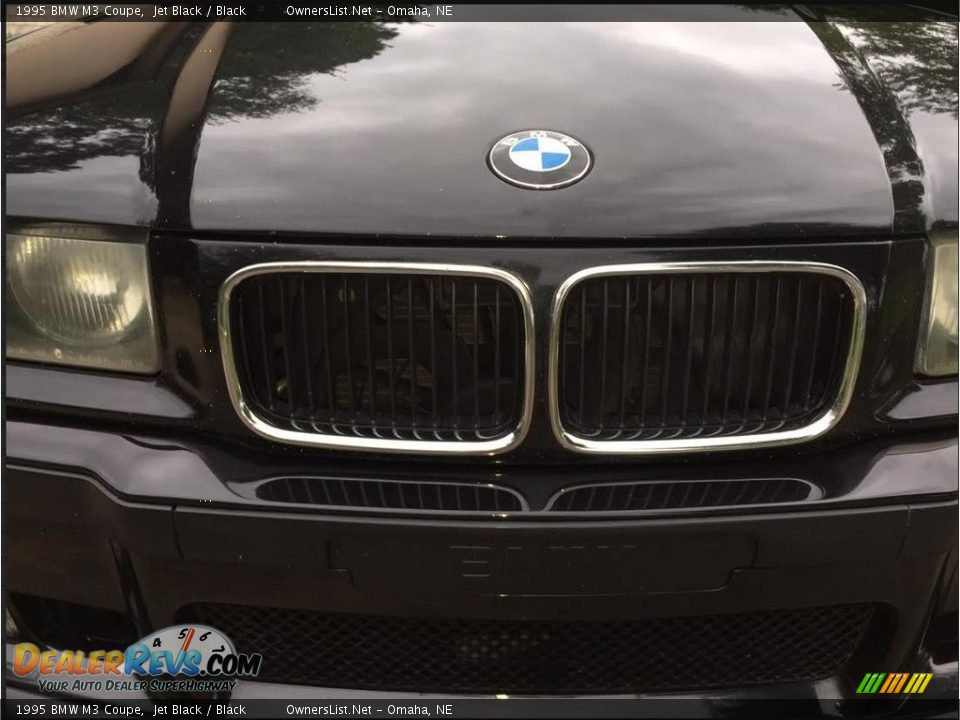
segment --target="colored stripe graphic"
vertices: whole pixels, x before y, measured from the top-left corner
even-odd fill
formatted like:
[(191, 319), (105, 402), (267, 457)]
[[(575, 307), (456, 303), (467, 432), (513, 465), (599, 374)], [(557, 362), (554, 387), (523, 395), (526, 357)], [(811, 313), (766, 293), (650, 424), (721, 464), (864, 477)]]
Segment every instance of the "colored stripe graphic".
[(856, 694), (919, 694), (924, 692), (932, 677), (932, 673), (868, 673), (863, 676), (856, 690)]
[(884, 683), (881, 687), (879, 691), (882, 694), (887, 693), (891, 685), (895, 684), (899, 677), (897, 674), (890, 674)]
[(907, 681), (910, 673), (902, 673), (896, 686), (896, 687), (891, 690), (891, 692), (896, 693), (900, 693), (904, 685)]

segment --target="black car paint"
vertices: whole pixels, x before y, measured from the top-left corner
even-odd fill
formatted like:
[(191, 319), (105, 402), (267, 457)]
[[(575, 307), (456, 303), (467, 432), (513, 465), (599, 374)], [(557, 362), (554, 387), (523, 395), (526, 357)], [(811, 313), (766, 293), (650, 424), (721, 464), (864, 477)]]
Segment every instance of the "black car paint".
[[(905, 662), (919, 639), (956, 526), (956, 379), (933, 382), (913, 375), (927, 229), (956, 226), (956, 143), (956, 93), (939, 97), (924, 86), (956, 88), (956, 42), (932, 32), (914, 38), (954, 58), (952, 68), (911, 47), (917, 62), (907, 79), (896, 75), (896, 28), (881, 26), (855, 37), (820, 17), (784, 22), (782, 13), (759, 12), (749, 18), (776, 20), (768, 31), (810, 61), (771, 67), (719, 63), (678, 26), (672, 47), (564, 28), (560, 36), (583, 47), (576, 56), (469, 26), (360, 23), (180, 26), (166, 56), (145, 75), (124, 65), (90, 90), (13, 109), (6, 144), (8, 229), (36, 221), (90, 223), (94, 232), (120, 225), (147, 229), (164, 368), (157, 377), (135, 378), (14, 363), (8, 368), (8, 435), (14, 455), (5, 517), (20, 563), (14, 590), (130, 609), (128, 568), (141, 584), (140, 624), (167, 623), (180, 603), (203, 596), (376, 612), (562, 615), (737, 609), (745, 602), (777, 604), (875, 596), (901, 610), (902, 628), (883, 658)], [(540, 318), (559, 280), (585, 265), (652, 260), (808, 259), (851, 267), (867, 282), (871, 317), (856, 396), (837, 431), (813, 443), (771, 450), (651, 459), (597, 459), (560, 453), (539, 406), (528, 443), (505, 457), (453, 460), (338, 454), (269, 444), (244, 430), (226, 396), (214, 317), (216, 291), (230, 272), (253, 261), (316, 258), (319, 245), (325, 259), (394, 259), (493, 264), (513, 270), (529, 282)], [(714, 513), (619, 519), (616, 528), (585, 518), (464, 523), (456, 518), (403, 520), (266, 506), (253, 492), (258, 481), (278, 472), (456, 479), (505, 482), (540, 500), (561, 486), (588, 479), (787, 476), (814, 479), (826, 489), (825, 505), (800, 513)], [(399, 537), (417, 542), (422, 569), (449, 567), (449, 545), (463, 537), (529, 537), (547, 523), (573, 542), (597, 543), (624, 532), (665, 548), (694, 527), (730, 531), (755, 543), (750, 558), (720, 558), (736, 570), (727, 589), (681, 593), (682, 578), (663, 578), (667, 592), (627, 606), (621, 601), (450, 598), (449, 571), (432, 578), (439, 599), (424, 598), (420, 584), (390, 574), (405, 563), (382, 561)], [(483, 160), (491, 142), (506, 132), (540, 123), (572, 132), (597, 151), (597, 167), (582, 184), (539, 194), (508, 187), (490, 174)], [(716, 28), (703, 38), (728, 59), (761, 35), (748, 23), (739, 40)], [(410, 62), (395, 117), (375, 112), (395, 83), (391, 62)], [(354, 143), (364, 120), (392, 124), (392, 134), (376, 143)], [(419, 104), (428, 88), (442, 89), (457, 113)], [(809, 582), (832, 548), (839, 559), (826, 584)], [(452, 73), (437, 70), (434, 42), (451, 48)], [(211, 91), (184, 95), (181, 83), (213, 76)], [(641, 92), (631, 84), (652, 68), (659, 94)], [(170, 102), (186, 98), (185, 124), (171, 123)], [(792, 94), (807, 101), (801, 114), (776, 107)], [(226, 39), (216, 70), (189, 62), (213, 55)], [(545, 384), (542, 348), (538, 357), (538, 404)], [(42, 501), (50, 492), (70, 501), (55, 509)], [(496, 46), (495, 61), (478, 64), (475, 57)], [(754, 112), (740, 114), (742, 96), (755, 101)], [(581, 103), (557, 91), (569, 83)], [(877, 567), (861, 566), (871, 550)]]
[[(549, 40), (531, 40), (528, 24), (436, 23), (248, 23), (184, 28), (169, 60), (147, 78), (120, 69), (89, 92), (47, 108), (36, 101), (8, 125), (8, 211), (12, 215), (202, 231), (271, 232), (490, 239), (683, 237), (790, 238), (919, 234), (938, 224), (956, 224), (956, 155), (957, 110), (954, 97), (956, 24), (907, 22), (911, 35), (895, 23), (860, 23), (846, 16), (829, 23), (783, 11), (731, 11), (732, 23), (551, 25)], [(492, 143), (506, 132), (541, 125), (574, 133), (594, 149), (597, 170), (576, 186), (548, 193), (519, 192), (496, 181), (482, 162)], [(208, 69), (189, 59), (220, 52), (219, 35), (228, 35), (208, 96), (184, 92), (182, 83), (204, 84)], [(182, 128), (168, 113), (171, 96), (193, 105)]]

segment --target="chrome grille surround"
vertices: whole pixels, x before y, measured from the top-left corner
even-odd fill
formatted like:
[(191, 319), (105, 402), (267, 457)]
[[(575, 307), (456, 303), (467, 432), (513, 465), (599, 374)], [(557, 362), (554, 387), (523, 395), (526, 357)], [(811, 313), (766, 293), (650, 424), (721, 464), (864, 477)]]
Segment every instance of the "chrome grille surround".
[[(839, 421), (850, 402), (859, 368), (864, 339), (866, 315), (866, 294), (862, 284), (856, 276), (841, 267), (823, 263), (759, 261), (741, 261), (719, 262), (690, 262), (641, 263), (590, 267), (571, 275), (557, 288), (552, 301), (550, 319), (551, 323), (548, 356), (548, 401), (551, 425), (556, 438), (563, 447), (576, 453), (616, 455), (638, 455), (747, 449), (795, 444), (813, 439), (825, 433)], [(820, 274), (840, 279), (850, 291), (852, 300), (851, 322), (848, 349), (835, 398), (818, 417), (801, 427), (787, 430), (723, 436), (633, 440), (595, 440), (577, 435), (563, 425), (560, 408), (560, 349), (564, 305), (572, 290), (582, 282), (599, 277), (619, 277), (639, 275), (762, 273), (780, 273), (784, 272)]]
[[(222, 360), (230, 399), (242, 422), (255, 433), (265, 438), (287, 444), (352, 451), (374, 451), (431, 455), (491, 455), (509, 451), (521, 443), (529, 428), (533, 404), (534, 366), (534, 317), (530, 293), (525, 283), (513, 274), (498, 268), (469, 265), (393, 262), (337, 261), (283, 261), (255, 264), (242, 268), (228, 277), (220, 289), (217, 308), (218, 333)], [(231, 329), (230, 304), (232, 291), (246, 278), (273, 273), (401, 274), (475, 277), (499, 281), (515, 293), (523, 320), (523, 344), (522, 403), (518, 422), (513, 430), (497, 438), (475, 441), (420, 440), (359, 437), (311, 432), (278, 427), (261, 417), (245, 399), (238, 372)]]

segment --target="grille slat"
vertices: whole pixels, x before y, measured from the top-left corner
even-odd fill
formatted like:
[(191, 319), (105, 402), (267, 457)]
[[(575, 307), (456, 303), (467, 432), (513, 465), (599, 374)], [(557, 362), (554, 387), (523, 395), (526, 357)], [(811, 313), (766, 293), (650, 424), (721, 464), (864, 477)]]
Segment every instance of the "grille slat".
[[(581, 359), (580, 368), (585, 368), (586, 346), (586, 324), (587, 318), (586, 309), (586, 288), (582, 289), (581, 306), (582, 304), (580, 335), (579, 339), (580, 343), (580, 357)], [(580, 380), (579, 393), (578, 414), (580, 421), (583, 422), (584, 416), (585, 390), (587, 377), (581, 372), (579, 376)]]
[(367, 391), (370, 411), (373, 419), (373, 425), (376, 426), (377, 408), (374, 375), (373, 350), (373, 340), (371, 327), (372, 317), (372, 310), (370, 301), (369, 278), (363, 277), (365, 310), (364, 317), (364, 335), (366, 354), (367, 386)]
[(755, 278), (748, 278), (748, 282), (752, 281), (754, 286), (752, 295), (753, 299), (749, 337), (745, 351), (747, 359), (747, 373), (741, 413), (741, 421), (736, 431), (741, 431), (745, 426), (749, 415), (754, 366), (756, 354), (748, 351), (751, 347), (755, 347), (757, 327), (759, 323), (760, 303), (760, 281)]
[[(599, 443), (620, 441), (640, 444), (647, 441), (703, 442), (804, 429), (833, 407), (844, 387), (844, 373), (861, 329), (853, 285), (844, 277), (802, 269), (759, 271), (692, 270), (685, 266), (674, 272), (616, 272), (623, 277), (615, 280), (602, 272), (580, 279), (561, 301), (556, 338), (560, 367), (555, 369), (556, 409), (560, 424), (569, 436)], [(817, 314), (807, 313), (816, 304)]]
[(331, 411), (330, 418), (331, 423), (333, 419), (332, 411), (335, 395), (333, 387), (333, 363), (332, 358), (333, 350), (333, 346), (329, 329), (329, 320), (326, 282), (325, 278), (321, 278), (322, 317), (323, 321), (323, 358), (325, 377), (327, 384), (327, 396), (325, 400), (326, 406)]
[[(665, 429), (667, 420), (667, 410), (669, 399), (668, 391), (670, 386), (672, 337), (673, 333), (673, 315), (675, 307), (673, 301), (674, 279), (671, 275), (667, 281), (667, 302), (666, 337), (664, 344), (663, 359), (661, 367), (662, 384), (661, 393), (661, 406), (659, 420), (660, 427)], [(605, 374), (605, 368), (601, 365), (601, 373)], [(646, 382), (645, 378), (641, 381)]]
[[(625, 311), (623, 314), (623, 347), (620, 378), (620, 424), (623, 425), (625, 419), (626, 407), (626, 394), (629, 364), (630, 330), (629, 313)], [(624, 308), (629, 308), (630, 304), (630, 285), (628, 280), (623, 284), (624, 294)]]
[[(640, 390), (642, 398), (640, 406), (640, 423), (645, 425), (646, 419), (647, 394), (651, 337), (652, 318), (651, 313), (647, 312), (645, 316), (646, 321), (645, 325), (644, 356), (643, 371), (641, 377), (641, 388)], [(652, 303), (652, 283), (647, 283), (647, 308), (651, 307)], [(581, 312), (585, 319), (586, 314), (585, 305)], [(585, 298), (587, 288), (583, 288), (582, 292)], [(585, 367), (582, 363), (580, 367)]]
[[(602, 327), (601, 366), (606, 367), (607, 363), (609, 318), (608, 314), (609, 306), (609, 282), (603, 281)], [(597, 397), (597, 401), (602, 409), (606, 395), (606, 389), (607, 373), (603, 373), (600, 378), (600, 391)], [(602, 419), (600, 429), (602, 430)]]
[(349, 407), (355, 423), (357, 418), (357, 409), (355, 389), (353, 378), (354, 368), (352, 351), (353, 339), (350, 324), (350, 291), (347, 284), (347, 278), (345, 274), (342, 278), (342, 299), (341, 303), (343, 324), (343, 344), (345, 356), (346, 394), (349, 399)]
[(414, 326), (416, 314), (413, 298), (413, 281), (408, 277), (406, 285), (407, 311), (407, 372), (409, 376), (409, 390), (410, 416), (413, 436), (420, 439), (416, 429), (418, 424), (418, 412), (417, 371), (418, 367), (416, 357), (415, 331)]
[(479, 339), (480, 335), (479, 324), (479, 304), (477, 284), (474, 280), (473, 287), (473, 312), (472, 316), (473, 328), (474, 351), (473, 356), (473, 395), (474, 421), (473, 426), (475, 431), (479, 429), (480, 400), (479, 359)]
[[(817, 309), (815, 315), (815, 324), (812, 336), (813, 345), (811, 359), (816, 357), (821, 335), (820, 332), (823, 309), (823, 293), (824, 289), (822, 283), (817, 283)], [(811, 406), (811, 398), (813, 390), (813, 385), (815, 377), (815, 361), (811, 360), (808, 364), (807, 380), (803, 397), (803, 406), (805, 409)]]
[(495, 329), (493, 334), (494, 342), (494, 415), (499, 418), (501, 414), (500, 401), (501, 363), (500, 349), (501, 327), (501, 309), (500, 288), (496, 286), (494, 303), (495, 311)]
[(762, 414), (760, 420), (765, 420), (770, 407), (771, 394), (773, 387), (774, 370), (778, 347), (777, 336), (778, 321), (780, 317), (780, 299), (782, 280), (781, 276), (775, 279), (774, 302), (774, 308), (770, 321), (769, 342), (769, 356), (766, 375), (764, 399), (761, 405)]
[[(451, 357), (453, 400), (453, 407), (459, 409), (459, 356), (457, 344), (457, 338), (455, 332), (450, 334), (451, 340)], [(457, 285), (455, 280), (451, 280), (451, 315), (452, 319), (451, 326), (454, 330), (459, 327), (458, 321)], [(457, 438), (460, 438), (459, 429), (460, 420), (459, 413), (455, 413), (453, 419), (453, 429)]]
[[(689, 282), (689, 292), (688, 309), (689, 315), (687, 319), (688, 333), (686, 343), (686, 357), (684, 367), (682, 398), (680, 417), (681, 425), (686, 424), (689, 393), (691, 382), (691, 368), (695, 338), (696, 325), (694, 321), (696, 305), (695, 301), (696, 279), (692, 277)], [(624, 395), (626, 392), (626, 386), (623, 387)]]
[(386, 281), (387, 283), (386, 307), (387, 319), (387, 326), (388, 330), (386, 334), (389, 366), (388, 365), (389, 388), (391, 419), (391, 428), (396, 428), (397, 423), (395, 381), (396, 375), (396, 368), (394, 356), (393, 341), (393, 333), (392, 328), (394, 327), (393, 310), (393, 292), (391, 279), (388, 277)]
[(526, 509), (518, 494), (499, 486), (478, 484), (333, 478), (317, 477), (283, 477), (265, 481), (256, 488), (257, 498), (274, 502), (363, 509), (388, 509), (422, 511), (491, 512), (519, 512)]
[(311, 418), (316, 417), (316, 400), (314, 394), (312, 372), (310, 372), (310, 365), (311, 351), (310, 346), (312, 333), (308, 332), (308, 318), (306, 288), (303, 278), (300, 278), (301, 318), (301, 331), (304, 344), (302, 359), (306, 384), (309, 412)]
[(873, 604), (858, 604), (697, 616), (677, 616), (632, 620), (580, 621), (576, 620), (442, 619), (325, 613), (319, 611), (199, 602), (179, 610), (176, 621), (209, 624), (230, 636), (239, 652), (258, 652), (264, 656), (258, 680), (329, 687), (396, 691), (488, 693), (625, 693), (747, 687), (772, 683), (809, 682), (843, 674), (878, 610)]
[(716, 507), (803, 502), (821, 497), (821, 491), (807, 481), (785, 478), (747, 480), (699, 480), (626, 482), (583, 485), (565, 489), (557, 493), (547, 505), (547, 511), (587, 512), (610, 511), (618, 512)]
[(717, 281), (712, 275), (709, 279), (707, 315), (709, 319), (706, 334), (704, 338), (704, 355), (706, 359), (706, 367), (703, 386), (701, 422), (706, 423), (708, 413), (714, 356), (712, 349), (716, 324), (716, 310), (717, 304), (716, 295)]
[(246, 406), (270, 428), (298, 431), (324, 445), (324, 438), (447, 443), (496, 443), (514, 433), (521, 423), (525, 400), (527, 337), (526, 312), (515, 289), (496, 277), (462, 275), (443, 276), (409, 272), (311, 271), (255, 272), (237, 282), (229, 294), (229, 326), (234, 345), (236, 380)]
[(726, 347), (726, 369), (723, 411), (721, 417), (728, 417), (730, 397), (733, 386), (734, 358), (734, 344), (732, 340), (732, 331), (737, 317), (738, 285), (735, 277), (732, 286), (732, 309), (727, 321), (728, 326), (728, 333), (722, 338)]
[[(832, 348), (835, 350), (842, 347), (843, 329), (845, 320), (842, 314), (837, 313)], [(833, 376), (836, 372), (839, 360), (838, 353), (834, 351), (830, 353), (829, 358), (830, 368), (828, 375)], [(822, 392), (827, 392), (825, 387)]]
[[(285, 280), (281, 278), (278, 284), (278, 304), (280, 311), (280, 317), (281, 331), (284, 336), (288, 335), (289, 331), (288, 326), (288, 313), (284, 299), (286, 295), (284, 281)], [(282, 354), (285, 373), (287, 380), (287, 392), (292, 399), (295, 398), (294, 390), (299, 388), (299, 382), (295, 387), (294, 375), (291, 370), (290, 363), (290, 354), (285, 347)]]
[[(271, 410), (275, 407), (273, 391), (273, 376), (271, 360), (267, 344), (264, 342), (259, 343), (262, 353), (262, 367), (265, 374), (266, 404), (267, 408)], [(260, 336), (262, 338), (266, 329), (265, 314), (266, 316), (263, 287), (259, 286), (257, 291), (258, 301)]]
[[(437, 361), (436, 338), (436, 315), (435, 282), (430, 282), (428, 297), (429, 297), (430, 347), (431, 367), (435, 368), (438, 367)], [(438, 407), (438, 400), (437, 396), (438, 388), (438, 383), (434, 382), (431, 385), (432, 399), (433, 407)], [(495, 362), (499, 368), (500, 359), (498, 353), (500, 348), (495, 348)], [(495, 310), (499, 313), (500, 308), (498, 306)], [(436, 419), (433, 426), (436, 427)]]

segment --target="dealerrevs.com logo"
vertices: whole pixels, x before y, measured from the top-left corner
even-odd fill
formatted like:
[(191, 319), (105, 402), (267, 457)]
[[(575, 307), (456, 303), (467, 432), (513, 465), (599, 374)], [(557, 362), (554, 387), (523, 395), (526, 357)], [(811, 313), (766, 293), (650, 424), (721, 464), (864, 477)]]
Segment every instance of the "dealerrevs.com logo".
[(77, 650), (41, 650), (32, 643), (16, 644), (13, 667), (15, 674), (21, 677), (35, 675), (41, 692), (150, 690), (154, 691), (217, 692), (233, 690), (237, 678), (253, 678), (259, 673), (263, 656), (258, 653), (238, 653), (230, 639), (220, 631), (204, 625), (181, 625), (168, 627), (145, 637), (124, 650), (96, 650), (88, 652)]

